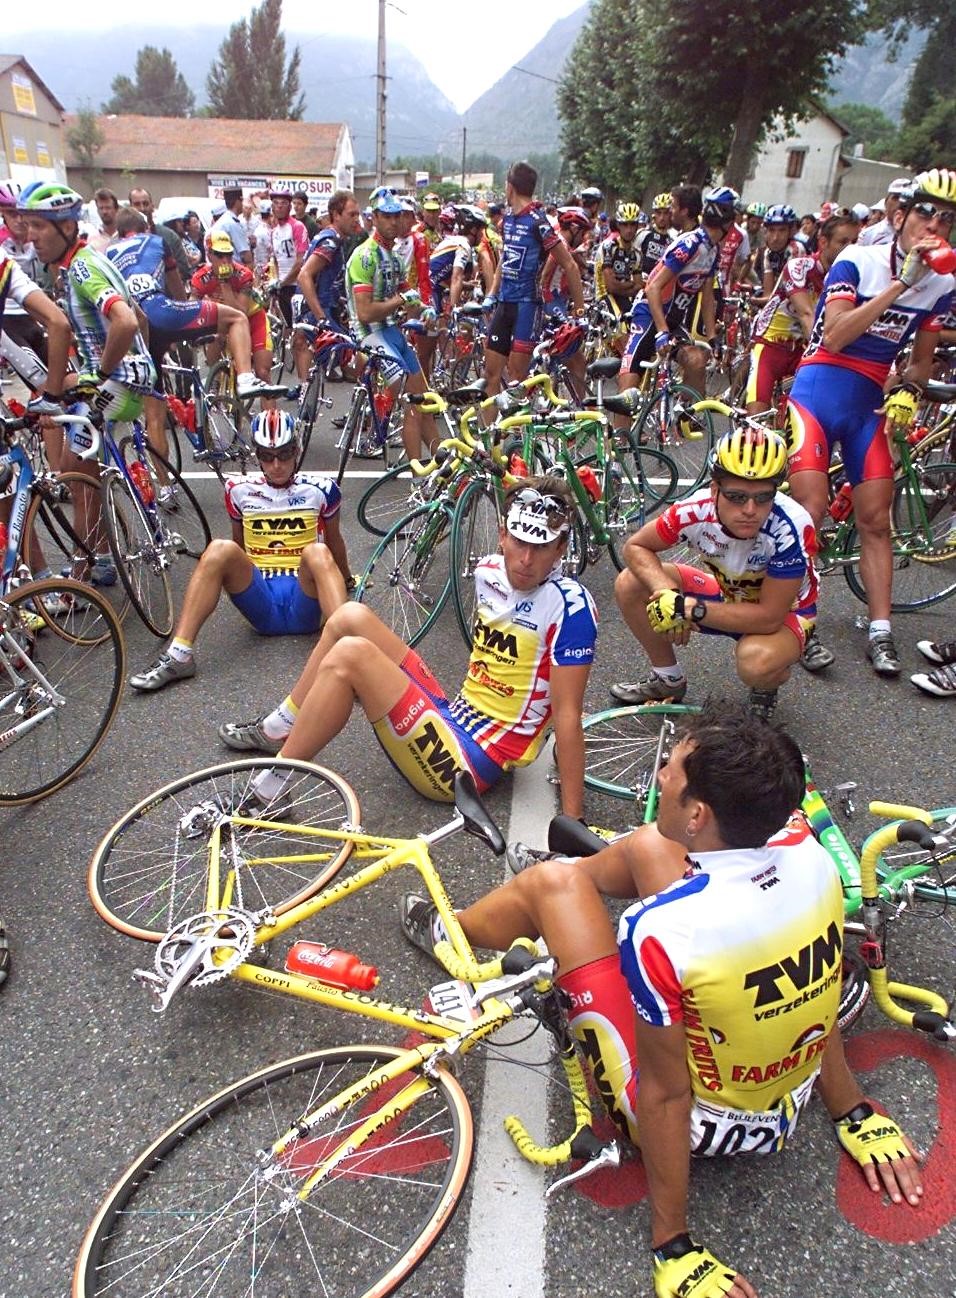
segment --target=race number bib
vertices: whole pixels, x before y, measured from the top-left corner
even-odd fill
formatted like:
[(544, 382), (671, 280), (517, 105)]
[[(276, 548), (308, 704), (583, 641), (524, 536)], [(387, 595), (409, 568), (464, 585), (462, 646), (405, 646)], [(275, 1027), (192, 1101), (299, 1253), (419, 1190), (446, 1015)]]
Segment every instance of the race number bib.
[(732, 1109), (695, 1097), (691, 1118), (691, 1153), (700, 1157), (722, 1156), (744, 1153), (766, 1154), (780, 1150), (795, 1128), (802, 1112), (809, 1100), (818, 1073), (814, 1073), (797, 1088), (786, 1095), (778, 1108), (760, 1113)]

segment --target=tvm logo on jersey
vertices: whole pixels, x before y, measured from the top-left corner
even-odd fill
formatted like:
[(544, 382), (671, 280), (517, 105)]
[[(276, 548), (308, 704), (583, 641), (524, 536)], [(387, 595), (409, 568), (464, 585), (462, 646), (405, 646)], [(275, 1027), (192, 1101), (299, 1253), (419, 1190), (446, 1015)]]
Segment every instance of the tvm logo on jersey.
[(780, 961), (749, 972), (744, 979), (744, 989), (755, 991), (754, 1015), (757, 1020), (772, 1018), (791, 1011), (824, 993), (840, 979), (842, 971), (842, 935), (836, 923), (831, 921), (826, 933), (819, 935), (792, 955), (783, 957)]
[(514, 633), (504, 632), (498, 628), (485, 622), (476, 614), (473, 625), (473, 640), (480, 643), (480, 647), (503, 658), (509, 658), (513, 661), (517, 660), (519, 653), (517, 637)]

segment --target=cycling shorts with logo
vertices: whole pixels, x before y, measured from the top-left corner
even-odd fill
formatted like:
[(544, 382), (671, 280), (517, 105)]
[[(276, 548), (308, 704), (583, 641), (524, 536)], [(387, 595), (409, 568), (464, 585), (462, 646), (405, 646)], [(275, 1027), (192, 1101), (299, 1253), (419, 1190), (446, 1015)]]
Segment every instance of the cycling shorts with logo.
[(532, 301), (499, 302), (491, 318), (486, 348), (506, 357), (512, 352), (530, 354), (540, 336), (542, 324), (542, 309), (540, 303)]
[[(155, 294), (142, 299), (139, 304), (147, 319), (149, 326), (148, 349), (159, 376), (166, 352), (171, 345), (178, 341), (196, 342), (214, 336), (218, 330), (219, 305), (209, 298), (187, 301), (180, 301), (169, 298), (162, 294)], [(162, 395), (162, 381), (157, 384), (157, 395)]]
[(318, 600), (306, 594), (296, 576), (292, 574), (278, 574), (268, 578), (256, 568), (251, 584), (243, 591), (229, 596), (233, 604), (259, 634), (267, 636), (315, 633), (321, 625), (322, 615)]
[[(708, 602), (725, 602), (726, 598), (722, 591), (716, 578), (691, 564), (673, 564), (676, 569), (680, 580), (683, 593)], [(802, 652), (815, 623), (815, 619), (791, 610), (786, 614), (782, 625), (794, 635)], [(738, 640), (746, 633), (728, 631), (707, 626), (705, 622), (697, 624), (697, 630), (705, 634), (723, 636)]]
[(400, 665), (410, 681), (399, 699), (384, 717), (373, 723), (374, 732), (385, 754), (414, 790), (430, 800), (448, 802), (454, 801), (454, 777), (459, 770), (470, 770), (481, 793), (499, 780), (502, 771), (450, 716), (447, 696), (425, 663), (410, 649)]
[(790, 342), (757, 340), (753, 346), (746, 390), (746, 403), (759, 402), (769, 407), (773, 404), (775, 388), (778, 383), (794, 374), (802, 354), (802, 345), (795, 341)]
[(827, 472), (834, 445), (840, 443), (847, 480), (853, 487), (864, 481), (893, 478), (894, 470), (889, 444), (885, 435), (885, 417), (877, 411), (884, 399), (881, 385), (857, 371), (818, 363), (798, 368), (788, 403), (790, 458), (790, 473), (805, 471)]
[(370, 332), (363, 340), (361, 346), (364, 351), (381, 353), (387, 360), (381, 371), (388, 385), (394, 384), (404, 375), (415, 375), (421, 373), (421, 367), (414, 350), (398, 326), (388, 326), (382, 329)]

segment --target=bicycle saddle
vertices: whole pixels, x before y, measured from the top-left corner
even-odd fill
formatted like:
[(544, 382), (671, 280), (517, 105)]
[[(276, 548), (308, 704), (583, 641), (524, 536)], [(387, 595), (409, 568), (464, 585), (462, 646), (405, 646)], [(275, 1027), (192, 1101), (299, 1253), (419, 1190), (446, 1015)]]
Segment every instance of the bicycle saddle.
[(455, 804), (464, 821), (464, 827), (466, 832), (482, 839), (490, 846), (496, 855), (502, 855), (505, 850), (505, 840), (501, 832), (482, 802), (478, 793), (474, 778), (469, 771), (459, 771), (455, 777)]
[(621, 365), (621, 360), (617, 357), (606, 357), (591, 362), (587, 367), (587, 376), (593, 378), (608, 379), (618, 375)]

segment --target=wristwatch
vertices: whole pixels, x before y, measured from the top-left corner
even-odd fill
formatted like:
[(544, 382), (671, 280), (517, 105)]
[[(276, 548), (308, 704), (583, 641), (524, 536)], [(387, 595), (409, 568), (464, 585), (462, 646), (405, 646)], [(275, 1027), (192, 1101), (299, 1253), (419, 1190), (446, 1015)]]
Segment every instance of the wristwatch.
[(690, 612), (690, 618), (693, 623), (700, 623), (705, 619), (707, 607), (706, 602), (697, 599), (694, 605)]

